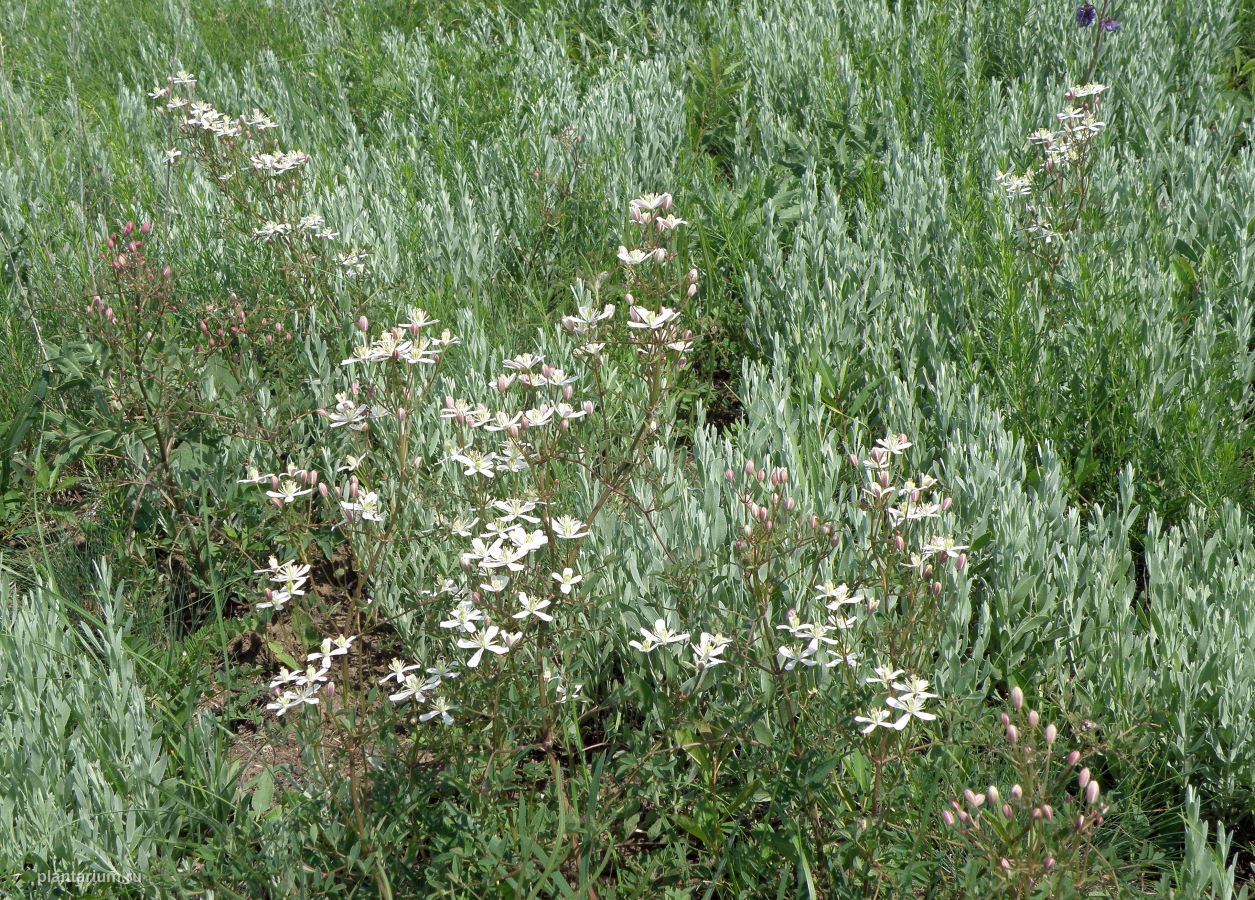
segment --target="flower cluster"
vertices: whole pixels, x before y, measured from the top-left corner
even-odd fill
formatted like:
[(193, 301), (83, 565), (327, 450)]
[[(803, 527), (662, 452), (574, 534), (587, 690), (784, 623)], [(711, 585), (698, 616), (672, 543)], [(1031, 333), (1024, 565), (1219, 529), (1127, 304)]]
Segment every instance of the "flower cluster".
[(989, 871), (1006, 887), (1006, 896), (1029, 896), (1044, 883), (1057, 883), (1079, 888), (1103, 874), (1088, 872), (1087, 846), (1109, 810), (1098, 781), (1083, 763), (1080, 751), (1074, 749), (1064, 753), (1057, 748), (1058, 730), (1054, 724), (1044, 723), (1038, 711), (1026, 708), (1022, 690), (1016, 686), (1010, 693), (1010, 711), (999, 714), (1004, 736), (1003, 752), (1010, 756), (1018, 780), (1007, 791), (990, 784), (983, 792), (967, 788), (942, 811), (941, 819), (973, 854), (984, 859)]
[[(325, 689), (329, 696), (334, 692), (334, 683), (330, 682), (328, 677), (332, 661), (335, 657), (347, 655), (356, 637), (340, 635), (336, 639), (324, 638), (319, 650), (308, 655), (307, 660), (309, 664), (304, 670), (290, 671), (285, 667), (270, 681), (270, 688), (277, 699), (266, 706), (280, 717), (290, 709), (304, 705), (316, 705), (321, 701), (316, 694)], [(268, 571), (293, 566), (288, 562), (279, 567), (272, 558), (272, 567)]]
[(1055, 115), (1056, 127), (1039, 129), (1028, 136), (1028, 142), (1040, 152), (1040, 162), (1020, 173), (999, 171), (994, 178), (1009, 199), (1028, 198), (1023, 214), (1024, 232), (1031, 239), (1045, 245), (1058, 244), (1075, 224), (1077, 212), (1063, 202), (1073, 197), (1083, 197), (1087, 186), (1091, 143), (1107, 126), (1098, 117), (1098, 107), (1107, 86), (1095, 82), (1071, 86), (1064, 96), (1070, 105)]
[(879, 686), (886, 693), (883, 706), (870, 708), (865, 716), (854, 716), (855, 722), (863, 725), (862, 732), (866, 736), (879, 727), (901, 731), (914, 719), (927, 722), (935, 720), (938, 716), (925, 710), (926, 702), (939, 696), (928, 691), (929, 681), (916, 678), (898, 679), (906, 673), (890, 666), (881, 666), (876, 668), (873, 675), (865, 679), (865, 683)]

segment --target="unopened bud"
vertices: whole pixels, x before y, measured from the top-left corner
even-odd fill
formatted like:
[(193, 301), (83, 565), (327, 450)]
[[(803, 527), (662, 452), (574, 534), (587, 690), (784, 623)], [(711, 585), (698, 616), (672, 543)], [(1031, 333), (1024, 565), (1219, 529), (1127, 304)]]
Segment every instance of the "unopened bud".
[(586, 415), (591, 415), (594, 411), (595, 407), (594, 403), (590, 400), (585, 400), (582, 405), (582, 408)]
[(1005, 818), (1009, 820), (1014, 817), (1014, 808), (1008, 803), (1004, 803), (1002, 807), (1002, 812)]
[(938, 581), (934, 581), (931, 585), (931, 591), (934, 596), (939, 596), (942, 592), (943, 587), (942, 583)]
[(942, 511), (947, 511), (951, 508), (952, 504), (952, 497), (947, 497), (942, 500), (941, 507)]
[(1023, 790), (1020, 784), (1017, 783), (1012, 786), (1011, 793), (1012, 798), (1018, 801), (1023, 795)]
[(319, 483), (318, 488), (320, 496), (327, 499), (329, 493), (327, 483)]
[(1077, 778), (1078, 787), (1084, 789), (1090, 783), (1091, 777), (1091, 773), (1088, 767), (1080, 769)]
[(691, 298), (696, 294), (697, 290), (697, 286), (694, 282), (694, 284), (690, 284), (686, 291), (686, 295)]
[(362, 332), (366, 332), (369, 328), (369, 321), (365, 315), (361, 315), (358, 320), (358, 327)]
[(955, 569), (960, 572), (964, 570), (966, 566), (968, 557), (966, 553), (960, 553), (955, 559)]
[(735, 472), (731, 468), (727, 468), (724, 473), (726, 481), (732, 482), (735, 478)]
[(1040, 718), (1039, 713), (1035, 710), (1031, 710), (1028, 714), (1027, 719), (1029, 727), (1035, 728), (1039, 724)]
[(1006, 738), (1010, 744), (1015, 745), (1018, 741), (1019, 735), (1018, 728), (1014, 725), (1008, 725), (1006, 731)]
[(1043, 862), (1043, 868), (1048, 871), (1054, 868), (1056, 864), (1056, 859), (1052, 856), (1048, 856)]
[(1010, 718), (1008, 714), (1002, 711), (999, 716), (1001, 723), (1005, 726), (1010, 726)]
[(894, 548), (900, 552), (904, 551), (905, 547), (905, 542), (903, 536), (899, 533), (895, 533), (893, 540)]
[(1097, 803), (1100, 793), (1099, 783), (1096, 781), (1091, 781), (1086, 788), (1085, 795), (1086, 802), (1091, 805), (1095, 805)]
[(785, 499), (784, 504), (784, 508), (789, 511), (793, 511), (795, 509), (796, 505), (795, 499), (791, 496)]
[(1057, 730), (1054, 724), (1052, 723), (1046, 726), (1044, 734), (1045, 740), (1048, 745), (1054, 743), (1057, 738)]
[(948, 826), (953, 826), (955, 823), (955, 819), (952, 813), (948, 810), (942, 810), (941, 817), (944, 823)]
[(1024, 697), (1022, 689), (1018, 686), (1014, 686), (1010, 693), (1010, 701), (1013, 708), (1018, 711), (1024, 706)]
[(1073, 749), (1066, 758), (1066, 763), (1069, 765), (1076, 765), (1080, 758), (1079, 751)]

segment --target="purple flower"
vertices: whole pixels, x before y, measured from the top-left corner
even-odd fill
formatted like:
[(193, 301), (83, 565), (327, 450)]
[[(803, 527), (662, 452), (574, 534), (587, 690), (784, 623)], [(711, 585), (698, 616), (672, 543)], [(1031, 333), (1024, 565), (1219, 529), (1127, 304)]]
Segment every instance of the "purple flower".
[(1096, 18), (1097, 12), (1093, 3), (1085, 3), (1078, 6), (1076, 13), (1076, 19), (1078, 26), (1083, 28), (1092, 25)]
[(1112, 17), (1107, 17), (1102, 20), (1101, 25), (1102, 28), (1109, 33), (1113, 33), (1120, 29), (1120, 23)]

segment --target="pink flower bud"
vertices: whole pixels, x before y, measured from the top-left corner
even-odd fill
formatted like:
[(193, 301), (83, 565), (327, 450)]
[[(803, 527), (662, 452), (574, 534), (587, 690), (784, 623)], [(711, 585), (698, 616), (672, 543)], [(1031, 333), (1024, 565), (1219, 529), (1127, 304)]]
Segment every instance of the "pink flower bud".
[(283, 505), (282, 501), (278, 498), (270, 498), (272, 504), (278, 509), (282, 509)]
[(1012, 786), (1011, 793), (1012, 798), (1018, 801), (1023, 795), (1023, 790), (1020, 784), (1017, 783)]
[(328, 698), (334, 698), (336, 691), (334, 682), (329, 682), (324, 689), (324, 692)]
[(995, 785), (991, 785), (987, 788), (986, 797), (991, 806), (997, 806), (1001, 799), (1000, 793)]
[(308, 484), (313, 485), (318, 483), (319, 479), (319, 474), (317, 470), (310, 470), (307, 474), (307, 480)]
[(1005, 726), (1010, 726), (1010, 718), (1008, 714), (1002, 711), (999, 716), (1001, 723)]
[(1009, 820), (1014, 817), (1014, 808), (1008, 803), (1004, 803), (1002, 807), (1002, 812), (1005, 818)]
[(1069, 765), (1076, 765), (1080, 758), (1079, 751), (1073, 749), (1066, 758), (1066, 763)]
[(1046, 743), (1049, 745), (1054, 743), (1057, 738), (1057, 730), (1054, 724), (1052, 723), (1046, 726), (1044, 735)]
[(947, 497), (942, 500), (941, 507), (942, 511), (947, 511), (951, 508), (952, 504), (952, 497)]
[(592, 400), (585, 400), (582, 405), (582, 408), (586, 415), (590, 415), (594, 413), (595, 406)]
[(1003, 857), (999, 861), (999, 866), (1005, 871), (1011, 871), (1011, 864), (1007, 858)]
[(140, 231), (142, 235), (147, 236), (150, 232), (153, 225), (149, 222), (143, 222), (140, 227)]
[(319, 495), (324, 498), (327, 498), (329, 493), (327, 484), (324, 482), (318, 485)]
[(341, 486), (335, 486), (333, 490), (334, 495), (337, 499), (343, 496)]
[(687, 297), (692, 297), (696, 294), (697, 290), (697, 284), (693, 283), (686, 289), (686, 293)]
[(966, 566), (968, 558), (966, 553), (960, 553), (955, 559), (954, 565), (957, 571), (963, 571)]
[(1094, 805), (1097, 803), (1100, 793), (1099, 783), (1096, 781), (1092, 781), (1086, 786), (1085, 795), (1086, 802), (1090, 805)]
[(955, 823), (955, 819), (952, 813), (948, 810), (942, 810), (941, 817), (947, 826), (953, 826)]
[(1052, 856), (1048, 856), (1043, 862), (1043, 868), (1048, 871), (1054, 868), (1056, 864), (1056, 859)]
[(1052, 806), (1048, 804), (1043, 804), (1041, 808), (1043, 816), (1048, 820), (1053, 820), (1055, 812)]
[(760, 483), (764, 482), (766, 478), (766, 469), (759, 469), (755, 474), (755, 476)]
[(900, 552), (904, 551), (905, 547), (905, 542), (903, 536), (899, 533), (895, 533), (893, 540), (894, 548)]
[(135, 227), (133, 221), (128, 221), (128, 223), (123, 227), (122, 232), (122, 236), (125, 238), (129, 238), (134, 231)]
[(744, 466), (744, 471), (747, 476), (752, 476), (755, 472), (755, 466), (753, 460), (747, 460)]
[(1018, 728), (1014, 725), (1009, 725), (1006, 729), (1006, 738), (1010, 744), (1015, 745), (1018, 741), (1019, 735)]
[(277, 475), (272, 475), (270, 483), (271, 483), (271, 489), (275, 491), (279, 491), (279, 479)]
[(785, 499), (784, 504), (784, 508), (789, 511), (793, 511), (796, 505), (795, 499), (791, 496)]
[(943, 585), (938, 581), (934, 581), (931, 586), (931, 591), (934, 596), (938, 596), (942, 593)]
[(358, 320), (358, 327), (362, 332), (366, 332), (369, 328), (369, 321), (365, 315), (361, 315)]
[(114, 313), (111, 306), (106, 308), (104, 311), (106, 318), (113, 319), (114, 317)]
[(974, 810), (979, 808), (984, 803), (985, 799), (983, 795), (978, 795), (969, 788), (964, 789), (964, 797), (968, 805)]
[(572, 399), (573, 395), (573, 389), (572, 385), (563, 385), (563, 399), (568, 402)]
[(1030, 727), (1035, 728), (1039, 724), (1040, 718), (1039, 713), (1032, 709), (1028, 714), (1027, 720)]
[(730, 482), (735, 479), (735, 472), (730, 468), (726, 468), (724, 475), (726, 480)]
[(852, 466), (859, 467), (859, 461), (858, 456), (854, 453), (850, 453), (847, 458)]
[(1024, 706), (1024, 697), (1022, 689), (1018, 686), (1014, 686), (1011, 691), (1010, 696), (1011, 706), (1018, 711)]
[(172, 274), (172, 270), (170, 266), (166, 265), (162, 270), (162, 276), (165, 278), (170, 278)]
[(1079, 788), (1084, 789), (1090, 783), (1091, 777), (1091, 773), (1088, 767), (1085, 767), (1080, 770), (1077, 777), (1077, 783)]

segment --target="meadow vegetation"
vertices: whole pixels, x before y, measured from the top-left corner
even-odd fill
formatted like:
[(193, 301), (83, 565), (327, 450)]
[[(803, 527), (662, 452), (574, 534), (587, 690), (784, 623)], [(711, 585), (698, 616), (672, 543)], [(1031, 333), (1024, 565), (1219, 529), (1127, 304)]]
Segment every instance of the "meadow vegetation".
[(0, 764), (0, 895), (114, 897), (1247, 898), (1255, 827), (1255, 430), (1251, 426), (1255, 349), (1254, 11), (1240, 0), (1127, 0), (1090, 5), (1022, 0), (781, 0), (612, 3), (229, 0), (220, 3), (12, 0), (0, 4), (0, 378)]

